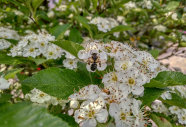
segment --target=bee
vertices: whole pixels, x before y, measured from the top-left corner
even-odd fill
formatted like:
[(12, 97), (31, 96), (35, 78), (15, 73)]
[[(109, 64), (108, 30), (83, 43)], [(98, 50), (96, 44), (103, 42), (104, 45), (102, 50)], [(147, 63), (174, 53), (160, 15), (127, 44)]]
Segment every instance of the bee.
[(98, 53), (94, 53), (90, 54), (92, 55), (88, 60), (88, 64), (91, 65), (90, 68), (93, 72), (94, 71), (97, 69), (97, 63), (99, 62), (99, 58), (97, 54)]

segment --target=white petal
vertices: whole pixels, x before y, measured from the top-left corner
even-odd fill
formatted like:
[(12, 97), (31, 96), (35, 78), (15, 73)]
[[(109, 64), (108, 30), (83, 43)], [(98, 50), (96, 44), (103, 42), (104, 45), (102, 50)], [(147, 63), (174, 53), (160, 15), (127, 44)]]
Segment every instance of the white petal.
[(118, 115), (117, 114), (120, 110), (119, 105), (115, 103), (111, 103), (109, 108), (109, 112), (110, 116), (114, 117), (114, 116)]
[(88, 119), (82, 122), (82, 127), (96, 127), (97, 123), (95, 119), (94, 118), (92, 119)]
[(123, 92), (123, 94), (127, 96), (129, 94), (130, 90), (130, 86), (122, 84), (120, 85), (119, 86), (119, 90), (120, 88)]
[(96, 118), (99, 123), (105, 123), (107, 121), (108, 113), (106, 109), (101, 109), (96, 115), (95, 113)]
[(102, 63), (100, 67), (98, 63), (97, 68), (99, 71), (103, 71), (107, 66), (107, 64), (106, 63)]
[(107, 56), (105, 52), (101, 52), (100, 54), (100, 58), (101, 60), (105, 60), (106, 61), (107, 60)]
[(139, 95), (143, 93), (144, 91), (144, 87), (142, 86), (134, 86), (131, 90), (134, 95)]
[(80, 50), (78, 53), (78, 57), (81, 59), (87, 59), (88, 57), (88, 55), (85, 50)]
[(5, 90), (3, 89), (8, 89), (10, 85), (10, 83), (5, 79), (0, 77), (0, 89)]

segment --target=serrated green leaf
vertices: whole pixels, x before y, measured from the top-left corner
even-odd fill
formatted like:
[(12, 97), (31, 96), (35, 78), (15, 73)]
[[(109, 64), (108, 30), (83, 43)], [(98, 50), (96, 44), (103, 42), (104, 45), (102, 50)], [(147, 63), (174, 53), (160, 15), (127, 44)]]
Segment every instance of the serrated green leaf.
[(162, 99), (163, 102), (169, 104), (170, 105), (174, 105), (182, 108), (186, 108), (186, 98), (184, 98), (180, 96), (175, 93), (171, 93), (172, 99), (169, 100), (169, 99), (164, 100)]
[(72, 26), (69, 24), (65, 24), (63, 25), (58, 25), (51, 29), (51, 34), (53, 35), (58, 39), (62, 39), (64, 35), (64, 33)]
[(180, 2), (178, 1), (170, 1), (167, 5), (165, 9), (166, 11), (170, 11), (174, 10), (178, 7)]
[(163, 71), (164, 72), (160, 72), (157, 76), (157, 77), (152, 79), (150, 82), (150, 83), (145, 84), (145, 87), (154, 87), (161, 88), (169, 86), (181, 85), (185, 85), (186, 81), (186, 75), (182, 74), (184, 73), (179, 72)]
[(82, 44), (83, 39), (81, 33), (76, 29), (74, 28), (70, 30), (69, 40), (80, 44), (81, 42)]
[(144, 96), (139, 99), (142, 101), (142, 105), (145, 105), (150, 106), (153, 101), (160, 97), (160, 96), (165, 90), (164, 89), (152, 88), (145, 88), (144, 92)]
[(86, 28), (89, 32), (90, 37), (93, 38), (93, 34), (90, 26), (88, 23), (88, 20), (85, 18), (81, 16), (76, 16), (75, 18), (78, 22), (82, 24), (82, 26)]
[(26, 103), (18, 103), (16, 104), (9, 104), (1, 105), (0, 108), (0, 125), (3, 127), (41, 127), (39, 126), (46, 127), (70, 127), (67, 122), (64, 121), (59, 118), (48, 113), (46, 108), (45, 107), (37, 106), (32, 104)]
[(158, 127), (172, 127), (172, 124), (166, 119), (162, 117), (160, 117), (154, 114), (151, 114), (150, 116), (153, 121), (155, 122)]
[(80, 75), (80, 74), (72, 70), (55, 68), (50, 68), (43, 70), (34, 75), (33, 76), (26, 79), (21, 82), (22, 84), (24, 94), (25, 93), (27, 93), (34, 88), (40, 89), (40, 90), (53, 96), (58, 97), (63, 99), (67, 99), (69, 95), (71, 95), (72, 94), (74, 90), (78, 90), (78, 89), (87, 85), (91, 83), (90, 80), (86, 79), (84, 75)]
[(77, 57), (77, 55), (79, 51), (80, 50), (85, 49), (80, 45), (71, 41), (63, 40), (64, 41), (60, 41), (52, 42), (57, 45), (63, 49), (67, 51), (73, 55)]
[(15, 69), (9, 70), (9, 71), (5, 73), (4, 77), (7, 81), (9, 78), (14, 78), (15, 77), (17, 73), (21, 72), (23, 69), (24, 68), (18, 68), (20, 69)]

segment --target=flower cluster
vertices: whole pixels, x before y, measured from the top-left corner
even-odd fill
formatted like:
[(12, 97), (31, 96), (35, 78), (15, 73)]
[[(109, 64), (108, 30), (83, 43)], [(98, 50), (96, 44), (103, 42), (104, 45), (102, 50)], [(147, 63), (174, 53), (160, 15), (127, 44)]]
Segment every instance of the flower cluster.
[(159, 113), (163, 113), (168, 116), (176, 116), (176, 118), (178, 122), (179, 123), (185, 125), (186, 123), (186, 110), (185, 108), (181, 108), (177, 106), (171, 106), (167, 108), (161, 101), (157, 100), (152, 103), (152, 107), (153, 111)]
[[(186, 124), (185, 119), (186, 121), (186, 109), (178, 107), (179, 106), (173, 106), (165, 105), (159, 100), (155, 100), (152, 104), (152, 110), (153, 112), (162, 113), (168, 116), (172, 116), (170, 117), (176, 116), (176, 119), (173, 120), (175, 120), (179, 123), (184, 125)], [(173, 94), (175, 95), (176, 93), (177, 97), (179, 94), (181, 98), (186, 98), (186, 86), (171, 86), (173, 87), (169, 87), (168, 86), (169, 90), (165, 92), (161, 95), (161, 99), (162, 97), (163, 101), (166, 100), (170, 101), (174, 98), (172, 96)]]
[(10, 28), (0, 27), (0, 38), (6, 39), (10, 39), (19, 40), (20, 38), (20, 37), (17, 32), (17, 31), (9, 29)]
[[(113, 28), (119, 25), (119, 24), (116, 20), (112, 18), (107, 18), (97, 17), (95, 18), (90, 21), (90, 24), (94, 24), (97, 25), (98, 30), (101, 31), (105, 33), (109, 31)], [(119, 37), (119, 32), (115, 32), (113, 35), (116, 37)]]
[(30, 57), (28, 56), (34, 57), (42, 55), (48, 59), (56, 59), (61, 57), (61, 55), (65, 52), (62, 49), (54, 44), (50, 43), (50, 41), (54, 41), (55, 39), (55, 37), (43, 32), (44, 33), (34, 34), (36, 33), (31, 33), (25, 36), (24, 36), (22, 40), (18, 42), (18, 44), (11, 49), (9, 55), (15, 57), (13, 56), (17, 56)]
[(8, 41), (4, 39), (0, 39), (0, 50), (6, 49), (10, 47), (11, 45), (12, 44)]
[[(147, 122), (144, 111), (140, 107), (142, 102), (135, 98), (143, 96), (144, 90), (144, 84), (149, 82), (152, 78), (156, 77), (159, 72), (166, 69), (161, 66), (159, 62), (154, 59), (149, 53), (142, 51), (138, 51), (129, 46), (129, 45), (114, 41), (112, 41), (109, 43), (102, 43), (96, 40), (91, 42), (84, 45), (85, 49), (79, 51), (78, 56), (82, 60), (87, 63), (87, 70), (93, 72), (97, 71), (96, 70), (105, 72), (102, 81), (104, 88), (100, 88), (96, 85), (90, 85), (83, 88), (79, 90), (80, 91), (69, 96), (70, 103), (70, 107), (74, 110), (74, 115), (75, 121), (83, 127), (90, 126), (94, 127), (99, 123), (105, 123), (107, 120), (109, 115), (115, 119), (116, 127), (124, 127), (128, 126), (133, 127), (141, 127), (146, 126)], [(114, 66), (113, 70), (107, 72), (103, 71), (105, 70), (107, 66)], [(114, 60), (113, 65), (109, 62), (110, 58)], [(106, 106), (109, 105), (109, 108)]]
[(169, 111), (173, 114), (177, 116), (178, 120), (178, 121), (180, 124), (184, 124), (185, 126), (186, 122), (186, 109), (182, 109), (176, 106), (171, 106), (170, 108), (169, 106)]
[(65, 106), (66, 102), (67, 104), (67, 101), (60, 99), (57, 98), (49, 95), (35, 88), (34, 89), (29, 92), (31, 93), (26, 94), (25, 97), (26, 99), (31, 101), (32, 102), (39, 104), (42, 104), (47, 106), (51, 104), (54, 105), (58, 105), (58, 104), (62, 106), (62, 107)]

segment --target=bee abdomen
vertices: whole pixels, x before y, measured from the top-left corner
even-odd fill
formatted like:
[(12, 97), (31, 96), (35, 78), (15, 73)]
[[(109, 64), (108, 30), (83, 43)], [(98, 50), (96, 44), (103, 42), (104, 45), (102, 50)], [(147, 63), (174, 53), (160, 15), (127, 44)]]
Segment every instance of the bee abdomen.
[(94, 63), (92, 64), (90, 69), (93, 71), (95, 71), (97, 69), (97, 65), (98, 64)]

